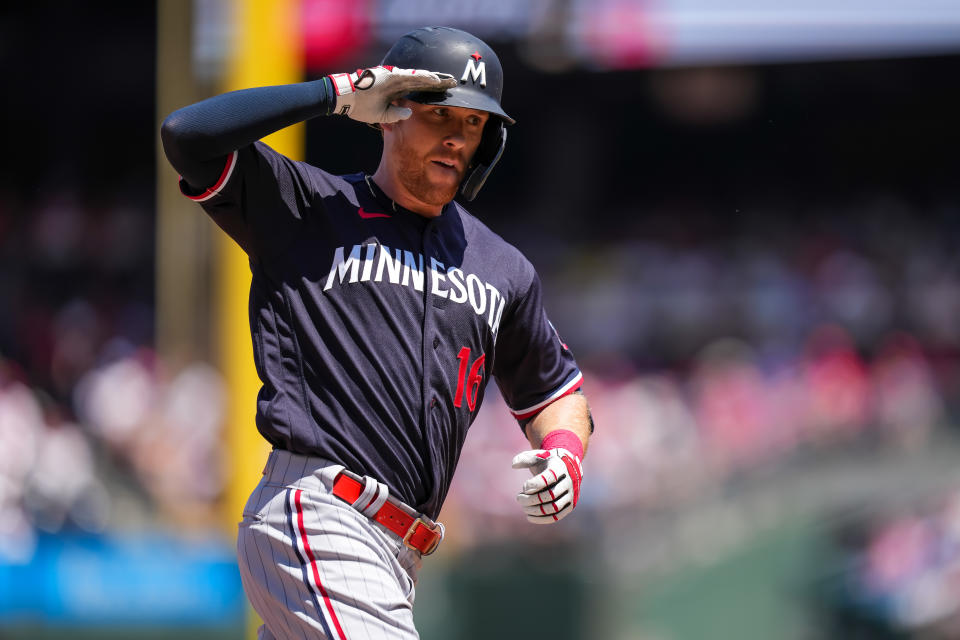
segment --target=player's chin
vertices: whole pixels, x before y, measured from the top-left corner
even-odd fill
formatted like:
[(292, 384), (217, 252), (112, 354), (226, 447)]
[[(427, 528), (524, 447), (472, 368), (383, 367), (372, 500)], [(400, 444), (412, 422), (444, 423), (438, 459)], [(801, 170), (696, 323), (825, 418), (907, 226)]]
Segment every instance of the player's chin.
[(424, 190), (425, 192), (421, 199), (432, 204), (444, 204), (454, 199), (459, 187), (459, 181), (454, 182), (447, 180), (429, 180), (429, 186)]

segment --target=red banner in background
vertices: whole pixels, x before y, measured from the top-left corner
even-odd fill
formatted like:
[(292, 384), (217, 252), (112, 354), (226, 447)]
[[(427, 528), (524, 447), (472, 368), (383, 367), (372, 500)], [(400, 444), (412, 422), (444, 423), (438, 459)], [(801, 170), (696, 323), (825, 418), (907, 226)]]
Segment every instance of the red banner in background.
[(306, 71), (327, 70), (339, 64), (360, 64), (359, 55), (365, 48), (371, 36), (371, 16), (373, 12), (372, 0), (301, 0), (301, 20), (303, 37)]
[(662, 20), (657, 20), (660, 4), (654, 0), (603, 0), (594, 3), (580, 5), (580, 15), (574, 30), (585, 58), (607, 69), (631, 69), (657, 66), (667, 51), (668, 45), (667, 30)]

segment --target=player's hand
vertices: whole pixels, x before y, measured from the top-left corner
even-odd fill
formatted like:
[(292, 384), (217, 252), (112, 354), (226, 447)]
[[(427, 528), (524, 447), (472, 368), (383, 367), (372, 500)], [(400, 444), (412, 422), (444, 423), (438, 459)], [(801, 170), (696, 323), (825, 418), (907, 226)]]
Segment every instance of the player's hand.
[(522, 452), (514, 457), (512, 465), (515, 469), (528, 468), (534, 476), (525, 482), (516, 498), (526, 515), (528, 521), (538, 524), (548, 524), (558, 521), (570, 513), (578, 502), (582, 475), (582, 465), (579, 458), (563, 447), (549, 450), (530, 450)]
[(333, 85), (336, 96), (335, 113), (366, 123), (392, 123), (409, 117), (413, 113), (410, 109), (390, 104), (392, 101), (409, 93), (419, 91), (444, 91), (457, 85), (456, 79), (448, 74), (420, 70), (402, 69), (394, 67), (379, 66), (366, 69), (359, 69), (355, 72), (328, 75)]

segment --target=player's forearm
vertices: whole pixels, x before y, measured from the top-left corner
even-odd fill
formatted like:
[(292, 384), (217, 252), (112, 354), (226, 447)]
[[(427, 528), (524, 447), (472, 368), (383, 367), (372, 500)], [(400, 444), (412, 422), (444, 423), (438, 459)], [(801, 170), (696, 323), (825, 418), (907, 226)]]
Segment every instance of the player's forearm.
[(202, 160), (221, 156), (254, 142), (280, 129), (316, 116), (329, 114), (335, 105), (328, 78), (315, 81), (286, 85), (251, 88), (222, 94), (176, 110), (163, 121), (161, 131), (164, 147), (173, 146), (175, 151)]
[(525, 431), (528, 440), (534, 449), (539, 449), (544, 439), (549, 433), (558, 429), (564, 429), (573, 432), (582, 441), (584, 454), (586, 453), (591, 430), (591, 418), (586, 398), (581, 393), (575, 393), (559, 399), (546, 407), (529, 422)]
[(168, 159), (176, 170), (193, 186), (206, 187), (204, 183), (212, 174), (215, 179), (222, 167), (225, 156), (287, 126), (318, 116), (331, 113), (336, 103), (328, 78), (315, 81), (286, 85), (254, 88), (225, 93), (182, 108), (170, 114), (161, 125), (161, 140)]

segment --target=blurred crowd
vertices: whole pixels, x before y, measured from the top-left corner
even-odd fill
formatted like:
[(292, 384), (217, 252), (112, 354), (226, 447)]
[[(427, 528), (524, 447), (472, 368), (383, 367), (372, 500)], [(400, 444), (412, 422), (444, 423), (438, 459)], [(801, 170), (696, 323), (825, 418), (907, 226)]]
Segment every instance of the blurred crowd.
[[(659, 578), (718, 563), (774, 526), (788, 527), (811, 493), (833, 493), (831, 507), (872, 492), (879, 499), (855, 512), (815, 513), (817, 532), (835, 533), (838, 553), (823, 564), (831, 578), (813, 586), (842, 638), (960, 637), (960, 488), (943, 479), (933, 500), (917, 491), (889, 492), (907, 473), (875, 487), (884, 462), (908, 458), (930, 476), (945, 475), (960, 423), (960, 199), (957, 192), (956, 55), (907, 60), (892, 48), (887, 61), (752, 65), (747, 58), (736, 64), (595, 74), (572, 58), (593, 57), (604, 67), (642, 64), (650, 52), (631, 22), (627, 39), (600, 38), (570, 58), (552, 37), (522, 44), (524, 3), (497, 2), (519, 45), (498, 47), (510, 72), (507, 108), (522, 125), (511, 131), (510, 148), (471, 210), (530, 258), (543, 279), (546, 311), (580, 363), (597, 430), (584, 463), (585, 479), (578, 514), (553, 527), (531, 527), (516, 506), (515, 493), (529, 472), (510, 468), (512, 456), (529, 446), (492, 383), (469, 435), (442, 515), (448, 535), (437, 561), (464, 562), (473, 578), (486, 545), (572, 556), (598, 611), (615, 610), (628, 577)], [(221, 534), (226, 484), (224, 434), (228, 390), (206, 351), (159, 354), (155, 339), (157, 88), (162, 82), (154, 4), (130, 4), (97, 17), (97, 39), (75, 27), (93, 19), (81, 10), (12, 12), (4, 32), (11, 88), (3, 103), (9, 152), (0, 185), (0, 567), (36, 561), (48, 536), (97, 536), (122, 532)], [(319, 117), (307, 126), (307, 160), (329, 169), (354, 170), (374, 160), (379, 138)], [(196, 24), (195, 74), (214, 85), (210, 43), (226, 42), (220, 14)], [(67, 49), (80, 71), (37, 84), (35, 70), (63, 68)], [(574, 87), (615, 88), (590, 92), (589, 104), (569, 99)], [(457, 611), (453, 590), (433, 605)], [(790, 584), (789, 600), (804, 600), (803, 585)], [(381, 2), (412, 20), (410, 6)], [(490, 7), (480, 2), (470, 10), (487, 20)], [(856, 486), (847, 493), (830, 484), (839, 479)], [(563, 3), (579, 21), (578, 2)], [(198, 2), (201, 14), (219, 3)]]
[(79, 377), (68, 405), (58, 402), (40, 388), (30, 386), (20, 370), (9, 362), (0, 363), (0, 538), (0, 560), (28, 560), (33, 552), (37, 532), (92, 532), (136, 528), (155, 530), (158, 526), (180, 531), (211, 529), (218, 523), (217, 501), (224, 488), (220, 438), (226, 393), (219, 373), (208, 364), (193, 362), (173, 371), (161, 364), (150, 348), (111, 344), (96, 365)]
[(914, 202), (878, 189), (855, 196), (818, 196), (826, 202), (749, 199), (745, 210), (732, 212), (684, 202), (669, 202), (638, 211), (619, 212), (610, 222), (582, 235), (555, 238), (534, 247), (536, 264), (547, 270), (549, 311), (569, 342), (592, 354), (609, 353), (649, 365), (676, 366), (690, 360), (709, 342), (727, 336), (740, 337), (754, 347), (763, 361), (796, 355), (819, 325), (836, 324), (846, 329), (857, 351), (869, 355), (882, 347), (890, 331), (901, 330), (914, 335), (924, 350), (935, 356), (960, 354), (960, 270), (956, 244), (960, 235), (960, 208), (951, 194), (930, 195), (926, 203)]
[[(582, 506), (603, 521), (616, 512), (642, 513), (681, 507), (735, 479), (831, 449), (884, 446), (917, 450), (926, 446), (935, 430), (947, 428), (947, 406), (933, 371), (916, 338), (904, 333), (891, 333), (869, 360), (858, 353), (848, 332), (836, 324), (816, 327), (798, 356), (766, 363), (752, 346), (737, 338), (720, 338), (704, 347), (685, 370), (639, 373), (627, 362), (611, 363), (610, 368), (585, 370), (585, 386), (598, 430), (588, 452)], [(527, 537), (541, 540), (542, 531), (531, 531), (515, 513), (514, 497), (523, 474), (506, 470), (513, 454), (527, 445), (498, 395), (491, 393), (470, 433), (450, 498), (455, 518), (468, 520), (470, 525), (452, 528), (480, 542), (499, 537)]]
[(960, 490), (920, 504), (903, 506), (841, 528), (837, 533), (838, 550), (842, 552), (842, 568), (834, 577), (827, 604), (845, 629), (860, 631), (858, 637), (901, 637), (905, 633), (918, 633), (925, 637), (954, 638), (960, 636)]
[[(643, 513), (682, 506), (758, 469), (772, 469), (829, 450), (878, 445), (917, 450), (955, 423), (960, 392), (960, 264), (940, 212), (878, 199), (867, 206), (798, 221), (769, 220), (752, 235), (732, 230), (724, 237), (710, 236), (692, 224), (681, 241), (665, 226), (658, 234), (635, 230), (623, 238), (594, 238), (579, 247), (545, 243), (530, 250), (546, 284), (548, 312), (579, 358), (598, 431), (587, 456), (581, 523), (617, 512)], [(221, 439), (225, 402), (224, 380), (207, 362), (159, 356), (152, 348), (152, 261), (148, 212), (121, 202), (92, 207), (61, 191), (24, 216), (0, 216), (0, 245), (5, 266), (0, 291), (7, 313), (0, 328), (0, 559), (27, 560), (37, 532), (97, 531), (140, 526), (191, 529), (216, 526), (224, 479)], [(585, 534), (576, 524), (546, 532), (526, 524), (513, 501), (524, 472), (509, 469), (512, 455), (528, 446), (493, 384), (467, 442), (444, 513), (453, 548), (507, 539), (548, 540)]]
[[(637, 233), (577, 247), (545, 243), (537, 248), (547, 291), (548, 312), (585, 369), (585, 388), (598, 428), (587, 458), (583, 502), (590, 508), (609, 513), (625, 508), (654, 510), (682, 504), (731, 480), (832, 449), (885, 446), (921, 451), (936, 433), (952, 433), (960, 403), (960, 262), (956, 253), (955, 206), (946, 202), (922, 207), (879, 195), (831, 211), (813, 210), (796, 219), (771, 214), (737, 222), (713, 235), (714, 223), (696, 224), (697, 215), (644, 223), (658, 235)], [(504, 472), (505, 462), (525, 442), (491, 387), (490, 396), (471, 432), (452, 494), (457, 516), (476, 520), (462, 529), (479, 538), (532, 535), (513, 515), (516, 478)]]
[(0, 560), (29, 560), (38, 532), (95, 532), (141, 526), (211, 526), (223, 484), (217, 443), (224, 412), (224, 387), (218, 372), (201, 361), (162, 361), (153, 350), (153, 302), (152, 213), (142, 205), (142, 196), (115, 195), (113, 200), (91, 199), (63, 184), (35, 201), (20, 201), (14, 192), (3, 193), (0, 221), (0, 305), (7, 311), (0, 319)]

